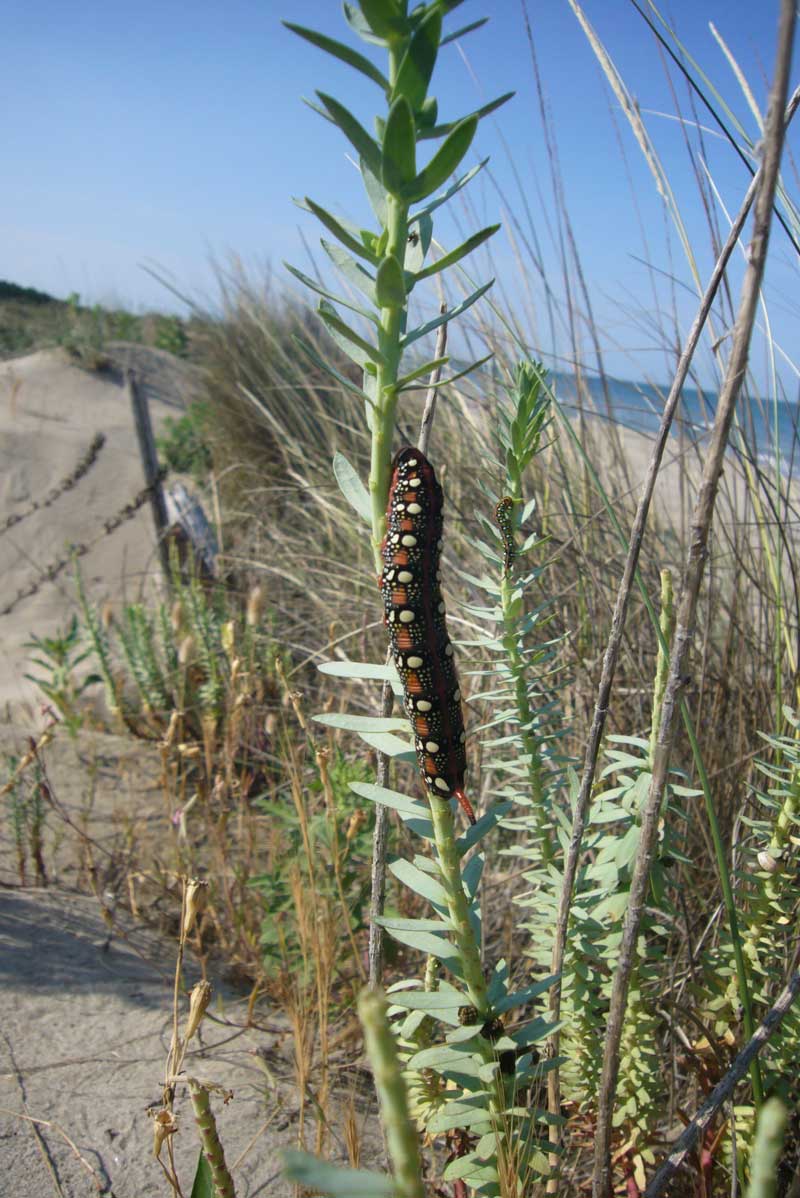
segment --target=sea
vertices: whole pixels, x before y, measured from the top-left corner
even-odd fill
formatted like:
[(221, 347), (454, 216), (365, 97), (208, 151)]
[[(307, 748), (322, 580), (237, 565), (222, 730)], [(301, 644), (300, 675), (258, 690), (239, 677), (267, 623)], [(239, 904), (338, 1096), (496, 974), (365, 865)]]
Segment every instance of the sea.
[[(731, 452), (746, 456), (764, 469), (775, 468), (776, 452), (782, 474), (788, 477), (800, 471), (800, 405), (780, 400), (761, 400), (742, 394), (736, 404), (736, 427), (730, 435)], [(613, 420), (626, 427), (650, 436), (657, 432), (669, 388), (623, 380), (606, 378), (606, 387), (598, 376), (584, 376), (585, 389), (589, 396), (589, 403), (584, 402), (584, 410), (602, 419)], [(713, 425), (717, 397), (714, 393), (687, 387), (683, 390), (674, 429), (677, 436), (681, 426), (692, 439), (700, 439)], [(551, 372), (550, 379), (559, 402), (568, 413), (578, 411), (578, 394), (575, 375), (564, 372)]]

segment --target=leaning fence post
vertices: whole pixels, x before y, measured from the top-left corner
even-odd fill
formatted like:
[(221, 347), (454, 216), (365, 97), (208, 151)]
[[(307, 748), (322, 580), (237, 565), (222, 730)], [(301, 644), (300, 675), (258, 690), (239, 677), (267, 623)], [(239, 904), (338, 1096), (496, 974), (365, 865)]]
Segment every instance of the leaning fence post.
[(165, 581), (169, 586), (170, 578), (170, 567), (169, 550), (166, 537), (168, 521), (165, 499), (161, 483), (162, 475), (159, 468), (155, 443), (146, 395), (139, 386), (135, 373), (130, 367), (125, 370), (126, 384), (132, 407), (143, 470), (154, 521), (159, 554)]

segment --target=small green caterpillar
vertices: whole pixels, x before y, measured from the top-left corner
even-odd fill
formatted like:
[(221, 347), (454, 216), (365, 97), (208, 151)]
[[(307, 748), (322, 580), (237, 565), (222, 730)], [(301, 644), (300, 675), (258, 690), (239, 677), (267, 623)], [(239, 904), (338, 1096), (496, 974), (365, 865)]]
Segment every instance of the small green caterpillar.
[(504, 573), (509, 574), (516, 555), (512, 517), (513, 501), (510, 496), (506, 496), (497, 503), (495, 510), (495, 518), (500, 530), (504, 549)]

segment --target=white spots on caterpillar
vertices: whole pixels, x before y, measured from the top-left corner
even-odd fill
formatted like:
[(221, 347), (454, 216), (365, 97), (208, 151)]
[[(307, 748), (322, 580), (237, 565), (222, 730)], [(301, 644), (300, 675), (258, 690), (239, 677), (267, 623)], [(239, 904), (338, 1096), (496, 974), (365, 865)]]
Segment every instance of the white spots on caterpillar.
[(415, 619), (415, 614), (413, 610), (404, 609), (399, 612), (399, 619), (402, 624), (411, 624)]
[(412, 669), (417, 669), (423, 665), (423, 658), (416, 656), (409, 656), (406, 660), (407, 666)]
[(413, 576), (412, 572), (405, 570), (399, 572), (397, 576), (397, 580), (401, 583), (408, 583), (413, 581)]
[(431, 711), (432, 705), (429, 701), (425, 700), (418, 700), (416, 704), (416, 708), (421, 712), (426, 712)]
[(438, 743), (434, 741), (428, 741), (425, 746), (427, 751), (432, 754), (438, 753), (440, 747)]
[(462, 744), (464, 744), (466, 740), (466, 735), (465, 731), (460, 732), (459, 741)]
[(396, 617), (396, 613), (394, 609), (391, 609), (388, 614), (388, 620), (390, 623), (394, 623)]
[(425, 774), (425, 780), (426, 782), (429, 786), (433, 784), (433, 778), (430, 774)]
[(412, 502), (407, 505), (407, 512), (411, 515), (416, 515), (421, 514), (422, 508), (417, 502)]
[(448, 643), (444, 648), (444, 652), (447, 657), (452, 657), (454, 652), (452, 644)]
[(444, 601), (440, 601), (437, 606), (437, 611), (441, 614), (445, 613), (446, 607)]
[(440, 777), (437, 777), (434, 782), (434, 784), (438, 789), (442, 791), (449, 792), (450, 788), (448, 784), (445, 780)]
[(393, 581), (395, 574), (395, 569), (390, 569), (384, 572), (384, 577), (386, 581)]
[(400, 537), (399, 533), (392, 533), (390, 539), (391, 543), (395, 544), (399, 544)]
[(421, 486), (422, 479), (416, 477), (409, 480), (409, 486), (417, 488)]
[(417, 545), (417, 538), (411, 534), (407, 534), (402, 537), (401, 542), (403, 546), (408, 547), (413, 547)]
[(410, 468), (418, 465), (418, 461), (415, 457), (406, 461), (406, 466)]
[(461, 699), (461, 694), (460, 689), (456, 688), (452, 695), (453, 702), (459, 702)]

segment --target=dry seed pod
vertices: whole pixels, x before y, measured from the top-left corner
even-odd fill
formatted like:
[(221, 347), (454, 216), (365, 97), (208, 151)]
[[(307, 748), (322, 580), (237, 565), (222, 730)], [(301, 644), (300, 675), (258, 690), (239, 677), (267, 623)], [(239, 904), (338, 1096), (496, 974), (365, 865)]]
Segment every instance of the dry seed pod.
[(176, 600), (172, 606), (170, 616), (171, 625), (176, 635), (178, 634), (183, 626), (183, 608), (180, 600)]
[(159, 1158), (164, 1143), (168, 1136), (173, 1135), (178, 1130), (177, 1123), (173, 1114), (167, 1108), (163, 1108), (153, 1115), (154, 1123), (154, 1157)]
[(249, 627), (255, 627), (260, 624), (265, 602), (265, 597), (262, 587), (257, 584), (251, 588), (248, 597), (246, 611), (246, 622)]
[(190, 995), (190, 1007), (183, 1040), (184, 1047), (189, 1043), (199, 1026), (211, 999), (212, 987), (207, 981), (200, 981), (193, 988)]
[(194, 657), (196, 644), (195, 639), (191, 634), (187, 634), (182, 640), (179, 647), (178, 656), (179, 663), (183, 666), (189, 665)]
[(229, 658), (232, 658), (235, 646), (235, 628), (234, 621), (231, 620), (224, 623), (220, 631), (220, 638), (224, 651)]
[(205, 907), (208, 893), (208, 882), (192, 878), (187, 885), (182, 934), (184, 938), (190, 934), (197, 917)]
[(768, 850), (762, 850), (757, 855), (757, 860), (760, 868), (771, 874), (778, 874), (782, 869), (780, 860), (775, 858)]

